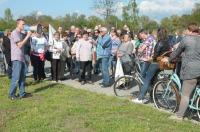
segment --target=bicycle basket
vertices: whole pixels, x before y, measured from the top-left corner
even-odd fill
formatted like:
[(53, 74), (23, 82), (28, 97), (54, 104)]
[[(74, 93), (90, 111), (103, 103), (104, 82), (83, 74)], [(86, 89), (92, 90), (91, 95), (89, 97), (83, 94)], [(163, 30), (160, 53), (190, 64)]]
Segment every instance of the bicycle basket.
[(177, 60), (178, 62), (178, 57), (174, 59), (170, 62), (162, 62), (161, 60), (166, 57), (169, 57), (172, 52), (173, 51), (168, 51), (166, 52), (162, 55), (158, 57), (157, 58), (160, 71), (161, 70), (171, 70), (175, 69), (176, 65)]

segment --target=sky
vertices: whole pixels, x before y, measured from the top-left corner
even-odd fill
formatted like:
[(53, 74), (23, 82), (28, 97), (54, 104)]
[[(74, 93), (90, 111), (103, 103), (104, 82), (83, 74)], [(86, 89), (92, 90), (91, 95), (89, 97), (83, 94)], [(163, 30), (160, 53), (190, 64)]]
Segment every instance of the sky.
[[(0, 0), (0, 17), (3, 18), (4, 16), (4, 12), (6, 8), (10, 8), (15, 19), (19, 18), (19, 16), (23, 16), (28, 15), (33, 12), (36, 11), (38, 15), (49, 15), (53, 17), (54, 18), (57, 16), (64, 16), (68, 13), (72, 14), (73, 12), (77, 12), (77, 13), (86, 15), (87, 17), (93, 15), (100, 17), (99, 15), (94, 12), (91, 8), (93, 0)], [(148, 16), (159, 23), (162, 18), (169, 17), (173, 14), (181, 15), (183, 14), (187, 14), (191, 13), (195, 3), (200, 3), (200, 0), (136, 0), (138, 5), (139, 11), (139, 16), (143, 15), (147, 15)], [(117, 4), (118, 6), (118, 11), (116, 15), (121, 18), (122, 16), (122, 7), (127, 4), (130, 0), (120, 0), (122, 1)]]

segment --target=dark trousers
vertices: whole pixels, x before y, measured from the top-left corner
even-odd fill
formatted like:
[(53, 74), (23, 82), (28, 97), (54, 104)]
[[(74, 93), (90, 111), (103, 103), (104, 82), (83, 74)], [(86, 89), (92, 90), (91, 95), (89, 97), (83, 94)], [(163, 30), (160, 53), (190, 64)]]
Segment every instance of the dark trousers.
[(122, 62), (122, 66), (124, 74), (125, 75), (131, 75), (131, 69), (133, 65), (133, 63), (131, 62)]
[(51, 64), (52, 70), (52, 80), (54, 81), (58, 81), (59, 77), (60, 69), (61, 62), (60, 59), (53, 59)]
[(90, 81), (91, 81), (91, 77), (92, 65), (92, 61), (80, 61), (80, 76), (79, 80), (82, 81), (86, 81), (85, 74), (87, 71), (87, 80)]
[(63, 79), (64, 77), (64, 73), (66, 66), (66, 61), (62, 61), (61, 59), (60, 64), (60, 68), (59, 79)]
[(34, 80), (41, 80), (42, 76), (42, 71), (44, 67), (44, 61), (41, 61), (39, 56), (31, 55), (31, 61), (33, 68), (33, 72)]

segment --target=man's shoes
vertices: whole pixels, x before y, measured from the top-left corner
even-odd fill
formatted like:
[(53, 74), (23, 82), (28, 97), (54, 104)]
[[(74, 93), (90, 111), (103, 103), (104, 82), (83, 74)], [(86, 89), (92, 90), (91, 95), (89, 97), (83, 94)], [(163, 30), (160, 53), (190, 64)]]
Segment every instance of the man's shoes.
[(81, 81), (81, 85), (84, 85), (86, 83), (83, 81)]
[(36, 80), (33, 82), (33, 86), (34, 85), (38, 83), (40, 83), (40, 80)]
[(70, 78), (64, 77), (59, 80), (63, 81), (68, 79)]
[(100, 85), (104, 85), (104, 83), (102, 82), (100, 83), (98, 84)]
[(88, 84), (90, 84), (94, 85), (95, 84), (91, 81), (87, 81)]
[(9, 96), (8, 98), (12, 100), (19, 100), (21, 98), (17, 96)]
[(103, 88), (107, 88), (111, 86), (108, 84), (104, 84), (100, 87)]
[(182, 117), (178, 117), (177, 115), (172, 115), (174, 116), (171, 116), (167, 119), (178, 121), (180, 122), (184, 120), (183, 119)]
[(143, 102), (143, 100), (139, 100), (137, 97), (136, 99), (132, 99), (131, 102), (142, 104)]
[(30, 93), (25, 93), (25, 95), (19, 98), (25, 98), (32, 97), (32, 94)]

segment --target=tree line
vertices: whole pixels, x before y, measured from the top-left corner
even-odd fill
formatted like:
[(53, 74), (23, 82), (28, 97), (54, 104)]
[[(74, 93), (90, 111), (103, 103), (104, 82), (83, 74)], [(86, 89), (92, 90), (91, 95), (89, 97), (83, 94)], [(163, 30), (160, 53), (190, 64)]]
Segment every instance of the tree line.
[[(69, 29), (70, 25), (74, 25), (81, 28), (85, 27), (85, 26), (92, 29), (98, 24), (100, 24), (109, 28), (113, 26), (122, 29), (123, 25), (125, 24), (129, 26), (131, 30), (135, 33), (137, 33), (139, 29), (145, 28), (149, 30), (151, 33), (154, 29), (158, 29), (160, 27), (165, 27), (168, 29), (169, 33), (173, 33), (176, 29), (183, 30), (186, 24), (191, 22), (195, 22), (199, 24), (200, 24), (200, 3), (196, 3), (190, 14), (184, 14), (180, 16), (174, 14), (169, 17), (164, 17), (166, 18), (161, 19), (160, 23), (156, 22), (156, 21), (151, 19), (150, 17), (145, 15), (141, 16), (138, 16), (139, 12), (139, 10), (137, 6), (136, 0), (130, 0), (130, 1), (127, 5), (123, 7), (122, 15), (121, 19), (115, 15), (115, 14), (117, 10), (117, 5), (114, 5), (120, 0), (99, 0), (99, 2), (94, 2), (97, 0), (94, 0), (91, 9), (98, 13), (102, 18), (93, 15), (88, 17), (87, 16), (83, 14), (79, 14), (75, 12), (71, 14), (67, 13), (63, 16), (58, 16), (54, 18), (52, 16), (48, 15), (37, 15), (37, 11), (34, 11), (28, 15), (24, 16), (20, 16), (22, 17), (26, 20), (26, 24), (29, 25), (35, 24), (39, 21), (44, 23), (54, 25), (52, 26), (56, 28), (61, 25), (64, 29)], [(4, 12), (4, 17), (0, 17), (0, 30), (10, 29), (12, 30), (14, 29), (16, 25), (11, 9), (7, 8)]]

